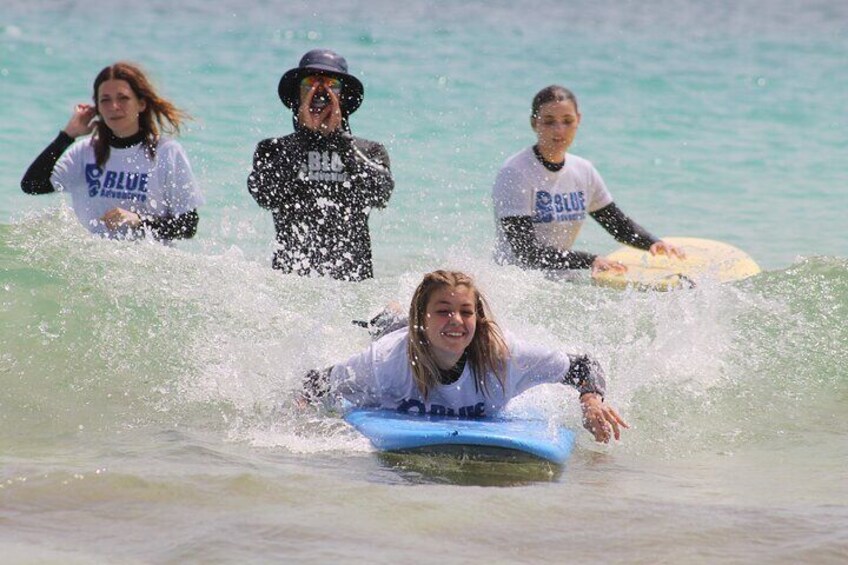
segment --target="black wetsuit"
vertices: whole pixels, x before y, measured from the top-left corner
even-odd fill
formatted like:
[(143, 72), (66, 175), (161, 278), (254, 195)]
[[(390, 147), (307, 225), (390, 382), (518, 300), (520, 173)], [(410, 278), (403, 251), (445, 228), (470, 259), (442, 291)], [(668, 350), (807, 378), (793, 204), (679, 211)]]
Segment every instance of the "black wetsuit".
[(297, 128), (294, 133), (284, 137), (263, 140), (258, 144), (254, 155), (253, 170), (247, 181), (249, 192), (259, 205), (272, 211), (279, 245), (273, 260), (273, 268), (302, 275), (317, 274), (343, 280), (357, 281), (373, 277), (372, 255), (368, 219), (371, 208), (385, 208), (394, 187), (387, 150), (381, 144), (352, 136), (346, 132), (324, 136), (304, 128)]

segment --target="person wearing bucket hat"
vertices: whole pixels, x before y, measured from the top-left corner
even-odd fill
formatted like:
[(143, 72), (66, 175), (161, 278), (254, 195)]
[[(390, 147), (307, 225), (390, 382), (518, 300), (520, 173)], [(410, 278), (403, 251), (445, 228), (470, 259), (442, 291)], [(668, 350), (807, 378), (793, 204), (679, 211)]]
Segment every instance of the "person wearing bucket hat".
[(325, 49), (315, 49), (308, 52), (301, 58), (299, 66), (288, 71), (281, 77), (278, 87), (278, 94), (284, 105), (291, 109), (298, 109), (300, 102), (300, 86), (303, 79), (312, 75), (330, 77), (339, 79), (343, 86), (340, 98), (342, 112), (347, 115), (351, 114), (357, 110), (361, 104), (364, 96), (364, 87), (358, 79), (349, 73), (346, 60), (335, 52)]
[(368, 221), (370, 210), (387, 206), (394, 187), (388, 154), (383, 144), (352, 136), (348, 117), (360, 107), (364, 97), (364, 88), (361, 82), (349, 72), (345, 58), (329, 49), (314, 49), (303, 55), (298, 66), (284, 73), (278, 84), (278, 95), (283, 104), (293, 112), (294, 133), (282, 137), (259, 141), (254, 154), (253, 167), (246, 183), (250, 194), (260, 206), (272, 211), (278, 245), (272, 263), (273, 267), (287, 273), (328, 276), (341, 280), (357, 281), (374, 277)]

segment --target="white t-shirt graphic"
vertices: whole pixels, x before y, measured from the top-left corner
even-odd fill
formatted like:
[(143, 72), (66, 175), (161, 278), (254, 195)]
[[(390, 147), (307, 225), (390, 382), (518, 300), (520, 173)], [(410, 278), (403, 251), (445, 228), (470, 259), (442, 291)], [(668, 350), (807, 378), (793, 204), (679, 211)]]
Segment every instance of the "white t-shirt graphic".
[(507, 159), (498, 174), (492, 192), (496, 223), (497, 244), (495, 256), (499, 262), (514, 263), (515, 259), (510, 245), (502, 229), (500, 219), (508, 217), (531, 216), (536, 236), (540, 244), (565, 251), (571, 249), (588, 214), (609, 205), (613, 199), (602, 178), (591, 162), (576, 155), (567, 154), (564, 167), (558, 171), (549, 171), (537, 158), (531, 146)]
[(473, 417), (497, 415), (510, 400), (535, 385), (547, 383), (562, 383), (570, 367), (569, 355), (546, 348), (514, 340), (507, 334), (506, 339), (510, 354), (504, 388), (493, 374), (487, 374), (488, 391), (477, 390), (469, 362), (455, 383), (436, 386), (425, 401), (413, 379), (412, 370), (407, 356), (408, 328), (403, 328), (374, 341), (368, 349), (333, 367), (330, 376), (331, 389), (356, 406), (386, 409), (417, 414), (432, 414)]
[(50, 181), (56, 190), (69, 193), (78, 219), (92, 233), (110, 237), (122, 238), (130, 236), (132, 232), (127, 227), (111, 232), (100, 219), (108, 211), (118, 207), (147, 216), (164, 217), (184, 214), (202, 206), (204, 199), (196, 184), (191, 167), (184, 151), (179, 143), (170, 139), (159, 139), (155, 161), (151, 161), (143, 142), (125, 149), (111, 147), (109, 157), (103, 168), (97, 167), (91, 138), (87, 137), (75, 142), (59, 159), (54, 167)]

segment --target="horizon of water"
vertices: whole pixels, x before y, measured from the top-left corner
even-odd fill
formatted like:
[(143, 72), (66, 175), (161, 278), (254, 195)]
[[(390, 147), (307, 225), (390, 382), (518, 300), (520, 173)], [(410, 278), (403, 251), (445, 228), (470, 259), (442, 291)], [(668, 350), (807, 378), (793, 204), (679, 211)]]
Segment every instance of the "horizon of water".
[[(845, 227), (848, 132), (848, 4), (830, 1), (482, 2), (322, 2), (155, 1), (129, 6), (82, 0), (9, 0), (0, 16), (0, 430), (0, 548), (9, 563), (351, 561), (534, 562), (843, 562), (848, 550), (848, 241)], [(392, 299), (407, 303), (422, 273), (444, 266), (474, 273), (504, 328), (527, 339), (599, 357), (609, 380), (608, 398), (631, 424), (620, 443), (601, 447), (583, 431), (565, 467), (491, 465), (380, 456), (335, 415), (299, 411), (290, 402), (306, 369), (327, 366), (365, 347), (369, 336), (349, 321), (367, 316)], [(573, 152), (594, 162), (621, 208), (653, 233), (723, 240), (749, 253), (765, 271), (743, 282), (665, 293), (620, 291), (491, 264), (494, 231), (490, 187), (503, 160), (534, 142), (527, 118), (533, 93), (552, 82), (575, 90), (583, 117)], [(271, 216), (252, 202), (245, 185), (256, 141), (291, 132), (290, 114), (275, 95), (278, 78), (307, 50), (319, 46), (340, 51), (366, 87), (365, 103), (350, 120), (354, 133), (387, 145), (397, 186), (387, 209), (371, 213), (376, 278), (359, 284), (280, 275), (269, 268), (273, 239)], [(94, 240), (80, 227), (62, 196), (27, 197), (17, 186), (25, 168), (66, 122), (75, 103), (88, 100), (96, 71), (119, 58), (141, 62), (164, 94), (194, 117), (180, 137), (207, 197), (196, 238), (173, 246)], [(511, 412), (581, 429), (575, 392), (551, 386), (535, 389), (511, 405)], [(591, 221), (578, 238), (578, 248), (605, 254), (618, 245)]]

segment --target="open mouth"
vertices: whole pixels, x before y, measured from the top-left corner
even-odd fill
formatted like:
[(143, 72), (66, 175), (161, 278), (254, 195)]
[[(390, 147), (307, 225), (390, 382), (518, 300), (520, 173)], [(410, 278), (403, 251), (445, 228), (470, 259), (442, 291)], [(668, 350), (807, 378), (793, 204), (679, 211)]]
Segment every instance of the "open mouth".
[(450, 331), (444, 331), (440, 333), (442, 334), (440, 335), (451, 338), (459, 338), (464, 337), (465, 333), (466, 332)]

